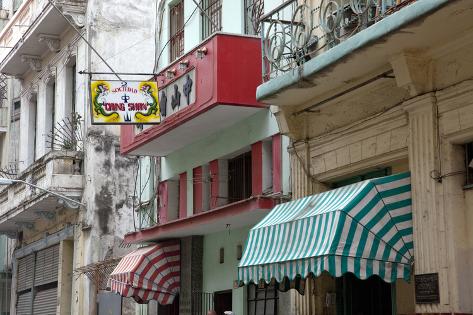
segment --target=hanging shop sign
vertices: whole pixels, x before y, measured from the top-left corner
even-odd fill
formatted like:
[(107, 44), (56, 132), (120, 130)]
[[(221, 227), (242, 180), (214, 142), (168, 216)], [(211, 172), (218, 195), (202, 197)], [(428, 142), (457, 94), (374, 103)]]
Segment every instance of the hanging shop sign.
[(417, 304), (435, 304), (440, 303), (439, 284), (438, 273), (431, 273), (429, 274), (421, 274), (415, 275), (415, 298)]
[(139, 81), (98, 80), (91, 82), (91, 100), (92, 124), (156, 124), (161, 122), (161, 113), (159, 103), (157, 82)]

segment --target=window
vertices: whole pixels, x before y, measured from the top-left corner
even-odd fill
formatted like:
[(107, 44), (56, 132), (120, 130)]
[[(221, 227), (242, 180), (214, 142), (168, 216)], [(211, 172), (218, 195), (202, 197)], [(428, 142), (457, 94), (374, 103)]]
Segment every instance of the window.
[(357, 314), (376, 315), (380, 314), (387, 315), (392, 315), (392, 285), (383, 281), (382, 279), (377, 276), (373, 276), (365, 280), (361, 280), (357, 278), (351, 273), (347, 273), (341, 277), (336, 278), (337, 304), (337, 311), (341, 314)]
[(267, 286), (264, 288), (260, 288), (253, 284), (248, 285), (248, 304), (247, 302), (248, 310), (247, 315), (278, 315), (278, 292), (275, 286), (271, 285)]
[(466, 171), (466, 186), (471, 187), (473, 187), (473, 142), (465, 145)]
[(261, 18), (264, 12), (264, 0), (244, 0), (245, 4), (245, 13), (244, 11), (245, 19), (245, 34), (252, 35), (259, 35), (261, 28), (260, 18)]
[(20, 119), (21, 109), (21, 101), (19, 100), (17, 100), (13, 102), (13, 109), (11, 112), (11, 122), (12, 122), (16, 121)]
[(387, 168), (386, 168), (369, 172), (342, 180), (335, 182), (331, 183), (331, 188), (338, 188), (344, 186), (353, 184), (362, 181), (370, 179), (375, 178), (391, 175), (391, 168), (389, 167)]
[(238, 201), (249, 198), (252, 192), (252, 188), (251, 151), (240, 155), (228, 161), (228, 198), (230, 203)]
[(175, 60), (183, 54), (184, 50), (184, 1), (181, 0), (170, 8), (170, 54), (171, 62)]
[(202, 3), (203, 12), (201, 12), (202, 20), (202, 39), (205, 39), (214, 33), (221, 30), (222, 26), (222, 0), (203, 0)]

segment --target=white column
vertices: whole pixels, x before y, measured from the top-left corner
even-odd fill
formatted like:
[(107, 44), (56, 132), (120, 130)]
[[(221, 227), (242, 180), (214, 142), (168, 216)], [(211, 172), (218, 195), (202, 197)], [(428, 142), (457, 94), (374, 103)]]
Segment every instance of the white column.
[(53, 125), (52, 116), (53, 118), (53, 111), (54, 98), (55, 94), (53, 82), (54, 78), (48, 80), (44, 80), (39, 83), (38, 97), (37, 108), (37, 125), (36, 132), (37, 130), (36, 139), (36, 159), (41, 157), (50, 151), (49, 144), (50, 139), (48, 136), (51, 132)]
[(439, 146), (437, 132), (436, 100), (434, 95), (430, 93), (412, 99), (405, 104), (409, 117), (409, 161), (411, 173), (412, 189), (413, 226), (415, 267), (415, 274), (439, 273), (440, 304), (416, 305), (416, 313), (427, 313), (448, 312), (452, 311), (450, 295), (452, 290), (449, 275), (449, 260), (453, 258), (448, 253), (446, 241), (445, 211), (442, 199), (442, 184), (432, 178), (433, 171), (439, 170)]
[(62, 70), (63, 71), (58, 71), (57, 75), (56, 92), (55, 90), (56, 99), (55, 120), (54, 125), (66, 118), (71, 116), (72, 104), (72, 88), (71, 75), (72, 69), (64, 64)]
[(36, 101), (37, 95), (35, 94), (27, 93), (21, 96), (20, 130), (19, 153), (19, 171), (23, 171), (30, 165), (34, 162), (35, 150), (36, 115)]

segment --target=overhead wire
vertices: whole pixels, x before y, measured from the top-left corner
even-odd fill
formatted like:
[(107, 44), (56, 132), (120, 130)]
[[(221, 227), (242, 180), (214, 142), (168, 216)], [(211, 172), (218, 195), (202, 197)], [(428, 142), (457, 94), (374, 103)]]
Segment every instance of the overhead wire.
[(56, 5), (52, 0), (47, 0), (55, 9), (67, 22), (74, 30), (84, 41), (89, 47), (101, 60), (110, 70), (120, 81), (122, 81), (121, 77), (117, 74), (111, 66), (93, 46), (82, 34), (77, 28), (64, 14)]

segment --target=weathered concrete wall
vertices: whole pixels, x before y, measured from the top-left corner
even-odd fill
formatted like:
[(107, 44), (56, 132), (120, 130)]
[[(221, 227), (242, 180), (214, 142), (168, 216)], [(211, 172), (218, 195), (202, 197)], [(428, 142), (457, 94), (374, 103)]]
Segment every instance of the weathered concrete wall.
[[(83, 199), (87, 206), (87, 210), (81, 213), (80, 223), (83, 231), (81, 236), (82, 242), (78, 247), (81, 258), (81, 265), (86, 265), (111, 258), (120, 257), (128, 253), (130, 249), (122, 246), (123, 237), (125, 233), (134, 230), (133, 203), (132, 197), (135, 179), (132, 175), (136, 165), (136, 158), (119, 155), (119, 143), (117, 137), (102, 128), (92, 127), (88, 129), (85, 149), (84, 172), (86, 182)], [(89, 286), (88, 280), (82, 279), (86, 284), (83, 288), (83, 298), (81, 302), (82, 311), (94, 313), (95, 309), (95, 288)]]

